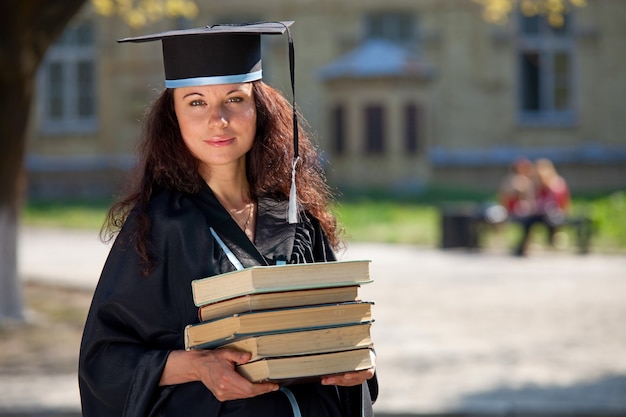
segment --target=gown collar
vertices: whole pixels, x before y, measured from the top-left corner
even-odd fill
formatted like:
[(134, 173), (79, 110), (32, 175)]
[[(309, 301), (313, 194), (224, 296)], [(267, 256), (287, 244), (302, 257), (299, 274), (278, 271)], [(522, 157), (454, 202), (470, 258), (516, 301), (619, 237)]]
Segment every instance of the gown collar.
[(282, 259), (290, 260), (294, 247), (296, 228), (297, 224), (289, 224), (286, 220), (288, 205), (287, 201), (279, 201), (268, 198), (260, 198), (257, 203), (257, 216), (254, 244), (250, 240), (232, 218), (225, 208), (220, 204), (215, 195), (208, 185), (205, 185), (199, 193), (194, 195), (194, 200), (205, 215), (208, 226), (213, 228), (224, 243), (233, 253), (244, 267), (273, 264)]

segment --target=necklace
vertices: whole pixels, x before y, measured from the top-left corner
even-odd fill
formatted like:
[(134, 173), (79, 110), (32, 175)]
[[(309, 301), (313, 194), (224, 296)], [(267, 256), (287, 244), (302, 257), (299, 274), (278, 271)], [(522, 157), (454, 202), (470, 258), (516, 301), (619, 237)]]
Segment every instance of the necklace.
[[(242, 209), (229, 209), (229, 212), (237, 224), (244, 232), (249, 239), (253, 241), (254, 235), (253, 230), (254, 228), (252, 224), (253, 222), (255, 205), (253, 201), (245, 205)], [(245, 215), (245, 221), (244, 219), (242, 215)]]

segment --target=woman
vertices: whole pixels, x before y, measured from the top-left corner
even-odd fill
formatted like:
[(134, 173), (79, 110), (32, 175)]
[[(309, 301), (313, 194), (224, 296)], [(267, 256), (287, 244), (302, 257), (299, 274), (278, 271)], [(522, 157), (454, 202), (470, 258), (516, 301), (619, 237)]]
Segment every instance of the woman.
[(536, 161), (537, 176), (539, 185), (538, 195), (537, 195), (539, 210), (549, 216), (553, 215), (557, 217), (561, 217), (570, 210), (571, 202), (571, 198), (569, 188), (565, 180), (557, 171), (552, 161), (546, 158), (542, 158)]
[(525, 256), (530, 242), (531, 232), (537, 223), (545, 226), (547, 231), (548, 243), (554, 246), (558, 228), (564, 223), (567, 214), (570, 208), (571, 201), (569, 189), (566, 182), (563, 177), (559, 175), (551, 160), (544, 158), (539, 158), (534, 165), (534, 198), (533, 211), (525, 216), (520, 216), (518, 220), (522, 226), (522, 232), (520, 240), (516, 247), (514, 254), (518, 256)]
[(539, 187), (537, 195), (538, 214), (541, 216), (541, 221), (546, 227), (548, 235), (548, 244), (554, 245), (558, 229), (564, 223), (571, 206), (571, 198), (569, 188), (566, 181), (557, 171), (552, 161), (546, 158), (542, 158), (536, 161), (536, 168)]
[[(166, 89), (155, 102), (145, 119), (136, 178), (125, 197), (112, 206), (108, 216), (108, 232), (118, 234), (103, 270), (84, 330), (79, 367), (79, 382), (84, 416), (290, 416), (301, 412), (303, 416), (353, 416), (371, 413), (370, 389), (375, 394), (377, 384), (372, 370), (327, 377), (319, 381), (290, 386), (286, 393), (273, 383), (251, 383), (235, 372), (235, 365), (249, 361), (249, 354), (225, 349), (188, 351), (183, 350), (183, 328), (198, 320), (190, 287), (191, 280), (235, 270), (229, 250), (243, 266), (328, 261), (334, 260), (339, 238), (335, 220), (328, 208), (330, 196), (313, 148), (304, 131), (299, 129), (299, 159), (295, 179), (300, 205), (299, 222), (292, 224), (286, 221), (292, 176), (293, 135), (292, 106), (276, 91), (257, 78), (248, 82), (221, 84), (223, 75), (195, 74), (178, 87)], [(163, 44), (168, 78), (167, 50)]]

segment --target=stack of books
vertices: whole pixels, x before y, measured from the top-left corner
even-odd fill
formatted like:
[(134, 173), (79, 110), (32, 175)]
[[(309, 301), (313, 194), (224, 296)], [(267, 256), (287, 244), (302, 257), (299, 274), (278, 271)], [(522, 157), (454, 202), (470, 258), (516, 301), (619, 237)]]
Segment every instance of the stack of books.
[(185, 327), (185, 346), (186, 350), (228, 348), (249, 352), (252, 356), (249, 362), (237, 366), (237, 371), (251, 381), (274, 381), (283, 383), (370, 368), (374, 366), (370, 329), (373, 321), (372, 312), (373, 302), (360, 300), (358, 292), (360, 285), (370, 283), (369, 261), (338, 261), (320, 263), (254, 267), (215, 276), (194, 280), (192, 284), (194, 302), (199, 309), (200, 322)]

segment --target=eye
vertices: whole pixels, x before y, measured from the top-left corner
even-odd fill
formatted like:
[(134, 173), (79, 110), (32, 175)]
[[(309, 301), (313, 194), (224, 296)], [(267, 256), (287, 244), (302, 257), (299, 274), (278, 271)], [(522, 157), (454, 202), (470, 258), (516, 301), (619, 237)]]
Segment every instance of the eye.
[(197, 106), (201, 106), (205, 104), (203, 100), (197, 99), (190, 102), (190, 106), (194, 106), (193, 107)]
[(242, 102), (245, 100), (241, 97), (236, 96), (234, 97), (229, 97), (226, 102), (229, 103), (237, 103)]

